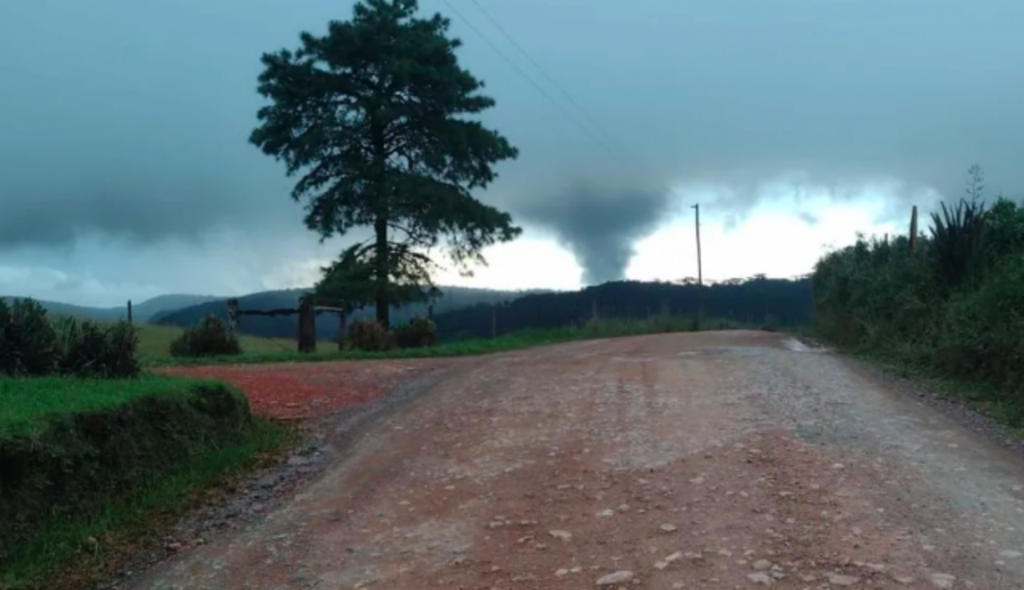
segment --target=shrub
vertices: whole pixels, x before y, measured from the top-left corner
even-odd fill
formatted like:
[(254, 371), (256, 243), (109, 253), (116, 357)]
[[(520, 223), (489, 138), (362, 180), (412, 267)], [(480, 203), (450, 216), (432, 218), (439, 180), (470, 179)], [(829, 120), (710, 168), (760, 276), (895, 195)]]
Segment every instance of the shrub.
[(138, 340), (136, 328), (130, 322), (122, 321), (106, 326), (90, 320), (79, 320), (67, 315), (54, 320), (53, 325), (57, 334), (58, 362), (58, 372), (65, 375), (81, 377), (106, 378), (131, 378), (137, 376), (140, 370), (136, 355)]
[(349, 341), (351, 346), (361, 351), (380, 352), (389, 350), (393, 347), (394, 341), (394, 335), (383, 327), (381, 324), (373, 320), (357, 320), (352, 322), (349, 328)]
[(54, 329), (46, 315), (46, 310), (37, 302), (30, 299), (16, 299), (9, 305), (0, 298), (0, 374), (9, 375), (51, 375), (57, 368), (58, 354), (57, 337)]
[(408, 322), (397, 327), (394, 331), (395, 340), (398, 347), (403, 348), (419, 348), (430, 347), (436, 345), (438, 341), (437, 325), (432, 321), (424, 318), (413, 317)]
[(220, 318), (211, 315), (201, 320), (198, 325), (188, 328), (170, 344), (169, 354), (176, 357), (194, 357), (236, 355), (241, 353), (241, 348), (237, 338), (229, 333), (224, 323)]

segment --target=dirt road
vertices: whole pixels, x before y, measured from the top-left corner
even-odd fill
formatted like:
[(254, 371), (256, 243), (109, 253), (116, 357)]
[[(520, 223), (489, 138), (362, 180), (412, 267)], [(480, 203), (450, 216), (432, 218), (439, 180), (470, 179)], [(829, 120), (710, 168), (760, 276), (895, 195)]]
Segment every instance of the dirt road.
[(261, 521), (158, 566), (132, 585), (139, 589), (524, 589), (634, 588), (638, 589), (829, 588), (1024, 588), (1024, 461), (879, 381), (838, 356), (808, 349), (783, 336), (753, 332), (724, 332), (583, 342), (463, 361), (415, 401), (383, 417), (319, 478), (289, 503)]

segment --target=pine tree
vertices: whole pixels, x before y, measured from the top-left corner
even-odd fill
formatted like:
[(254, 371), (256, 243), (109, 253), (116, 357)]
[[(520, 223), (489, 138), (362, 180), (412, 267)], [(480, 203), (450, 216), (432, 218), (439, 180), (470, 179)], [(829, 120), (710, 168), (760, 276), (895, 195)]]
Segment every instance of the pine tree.
[(494, 106), (495, 101), (481, 92), (484, 84), (458, 65), (456, 53), (462, 42), (447, 36), (450, 21), (438, 14), (426, 19), (416, 17), (417, 0), (366, 0), (355, 5), (352, 20), (330, 22), (326, 36), (301, 33), (301, 48), (263, 55), (258, 91), (271, 102), (257, 113), (261, 124), (251, 133), (251, 142), (287, 165), (288, 174), (300, 176), (292, 192), (293, 200), (306, 202), (305, 225), (322, 237), (343, 236), (360, 227), (372, 227), (372, 277), (377, 321), (389, 326), (389, 305), (399, 291), (391, 288), (397, 272), (423, 262), (409, 260), (441, 246), (459, 269), (468, 272), (472, 263), (486, 263), (480, 251), (489, 245), (514, 239), (521, 231), (507, 214), (474, 198), (470, 191), (486, 187), (497, 177), (492, 166), (519, 153), (506, 138), (470, 117)]

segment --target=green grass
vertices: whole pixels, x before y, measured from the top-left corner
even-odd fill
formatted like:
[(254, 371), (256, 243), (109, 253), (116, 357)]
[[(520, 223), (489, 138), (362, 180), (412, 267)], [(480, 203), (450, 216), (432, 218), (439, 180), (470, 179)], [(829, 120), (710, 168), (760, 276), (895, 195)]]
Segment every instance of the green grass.
[(137, 379), (129, 380), (106, 380), (53, 377), (39, 378), (0, 378), (0, 436), (11, 433), (30, 432), (50, 414), (68, 414), (113, 407), (142, 396), (171, 393), (187, 394), (189, 387), (197, 381), (154, 375), (145, 375)]
[(137, 496), (127, 501), (108, 504), (100, 514), (89, 518), (54, 520), (40, 527), (32, 540), (20, 546), (9, 558), (0, 572), (0, 590), (68, 590), (91, 587), (109, 577), (141, 549), (159, 541), (159, 533), (173, 525), (176, 520), (211, 497), (225, 493), (234, 479), (272, 460), (297, 441), (297, 433), (258, 418), (258, 424), (247, 441), (195, 456), (190, 463), (154, 481)]
[[(139, 343), (138, 354), (140, 361), (144, 364), (164, 363), (169, 357), (169, 348), (172, 341), (183, 333), (183, 327), (150, 324), (138, 324)], [(294, 339), (266, 338), (242, 334), (239, 339), (242, 349), (248, 353), (260, 355), (286, 354), (296, 351), (297, 343)], [(335, 343), (321, 342), (318, 347), (336, 347)]]
[[(159, 541), (161, 533), (189, 510), (217, 495), (222, 495), (239, 476), (280, 456), (301, 438), (296, 431), (255, 416), (254, 421), (221, 444), (190, 444), (193, 451), (169, 470), (141, 481), (130, 493), (119, 497), (97, 498), (95, 505), (86, 510), (42, 518), (5, 556), (0, 554), (0, 590), (76, 590), (90, 587), (107, 578), (142, 548)], [(196, 385), (211, 385), (209, 381), (146, 375), (136, 380), (123, 381), (64, 378), (0, 378), (0, 442), (26, 435), (61, 454), (64, 437), (47, 428), (49, 418), (87, 413), (117, 412), (120, 406), (134, 402), (145, 402), (146, 397), (186, 396)], [(171, 428), (189, 427), (183, 424), (167, 424)]]
[[(268, 350), (267, 346), (251, 347), (242, 340), (242, 355), (198, 358), (175, 358), (168, 355), (143, 357), (146, 364), (160, 366), (227, 364), (255, 364), (279, 362), (304, 362), (406, 358), (453, 357), (485, 354), (578, 340), (692, 331), (699, 329), (694, 318), (687, 316), (656, 316), (641, 320), (594, 320), (582, 326), (551, 329), (529, 329), (503, 335), (496, 338), (478, 338), (446, 342), (430, 348), (397, 349), (385, 352), (366, 352), (355, 350), (338, 350), (336, 343), (319, 342), (317, 352), (302, 354), (294, 350)], [(728, 320), (706, 319), (700, 329), (711, 330), (743, 328), (741, 324)]]

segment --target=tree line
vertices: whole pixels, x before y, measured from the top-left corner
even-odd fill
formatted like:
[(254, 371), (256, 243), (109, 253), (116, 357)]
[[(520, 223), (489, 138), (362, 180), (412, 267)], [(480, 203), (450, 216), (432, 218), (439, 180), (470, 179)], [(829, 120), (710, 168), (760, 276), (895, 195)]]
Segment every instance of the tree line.
[[(621, 320), (642, 319), (657, 315), (684, 315), (696, 318), (700, 308), (700, 289), (697, 285), (662, 282), (616, 281), (573, 292), (549, 293), (527, 295), (497, 306), (482, 304), (448, 312), (434, 317), (442, 340), (457, 338), (486, 337), (495, 332), (499, 335), (526, 329), (561, 328), (580, 324), (594, 317)], [(759, 276), (750, 279), (730, 281), (703, 287), (705, 316), (714, 320), (725, 320), (755, 326), (794, 326), (808, 323), (812, 312), (812, 295), (809, 279), (770, 279)]]

